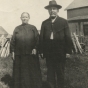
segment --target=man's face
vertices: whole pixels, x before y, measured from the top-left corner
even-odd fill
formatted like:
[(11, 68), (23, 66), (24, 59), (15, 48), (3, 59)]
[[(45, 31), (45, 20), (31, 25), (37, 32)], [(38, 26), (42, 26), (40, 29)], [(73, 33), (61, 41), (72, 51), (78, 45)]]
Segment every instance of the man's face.
[(56, 17), (59, 11), (59, 9), (55, 7), (51, 7), (48, 9), (50, 16), (51, 17), (53, 18)]
[(30, 17), (29, 16), (27, 13), (23, 13), (21, 16), (22, 23), (27, 24), (29, 20)]

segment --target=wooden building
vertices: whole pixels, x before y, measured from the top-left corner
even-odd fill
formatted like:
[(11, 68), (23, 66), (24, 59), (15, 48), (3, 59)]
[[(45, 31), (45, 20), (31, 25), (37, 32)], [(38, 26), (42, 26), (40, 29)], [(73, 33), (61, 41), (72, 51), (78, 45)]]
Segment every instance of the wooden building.
[[(77, 36), (78, 35), (80, 37), (85, 37), (87, 42), (88, 40), (88, 0), (75, 0), (64, 10), (67, 10), (67, 18), (69, 25), (70, 29), (72, 33), (75, 32)], [(81, 42), (83, 42), (82, 40)]]
[(7, 31), (1, 26), (0, 27), (0, 38), (3, 34), (5, 38), (6, 36), (7, 38), (8, 34)]

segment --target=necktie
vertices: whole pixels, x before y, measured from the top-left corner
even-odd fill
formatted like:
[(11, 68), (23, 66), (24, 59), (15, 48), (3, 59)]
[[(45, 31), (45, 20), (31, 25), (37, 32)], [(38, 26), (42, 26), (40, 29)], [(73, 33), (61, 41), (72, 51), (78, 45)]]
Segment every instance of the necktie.
[(50, 38), (51, 39), (53, 40), (53, 22), (52, 24), (52, 30)]

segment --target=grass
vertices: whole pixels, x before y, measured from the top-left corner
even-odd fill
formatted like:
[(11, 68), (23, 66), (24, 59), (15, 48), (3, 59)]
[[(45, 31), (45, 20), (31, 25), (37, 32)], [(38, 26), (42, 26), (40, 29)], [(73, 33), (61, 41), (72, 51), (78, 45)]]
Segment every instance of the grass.
[[(9, 55), (7, 58), (0, 58), (0, 88), (9, 88), (7, 83), (6, 82), (6, 86), (4, 82), (1, 82), (2, 78), (6, 76), (7, 75), (12, 76), (12, 71), (13, 65), (13, 61)], [(5, 79), (7, 82), (10, 81), (5, 78)]]
[[(88, 88), (88, 55), (80, 55), (76, 54), (78, 55), (72, 55), (72, 56), (69, 60), (68, 58), (66, 62), (65, 75), (65, 88)], [(7, 74), (9, 74), (11, 77), (12, 75), (13, 62), (10, 56), (7, 58), (0, 58), (0, 81), (1, 79), (1, 78), (5, 76)], [(47, 77), (46, 74), (47, 69), (45, 64), (45, 62), (46, 64), (45, 59), (41, 59), (40, 57), (39, 61), (40, 59), (40, 64), (41, 68), (40, 66), (42, 73), (42, 79), (45, 81)], [(0, 84), (0, 88), (10, 88), (7, 86), (7, 87), (3, 84), (2, 83), (1, 81)], [(4, 87), (1, 87), (2, 86)]]
[[(78, 55), (72, 55), (70, 59), (67, 59), (66, 63), (65, 72), (65, 88), (88, 88), (88, 55), (80, 55), (76, 54)], [(41, 64), (42, 76), (43, 80), (46, 80), (46, 76), (47, 78), (46, 73), (46, 69), (47, 71), (45, 64), (45, 60), (41, 60), (40, 58), (40, 64), (41, 62), (40, 66)]]
[(65, 83), (66, 87), (67, 88), (88, 88), (88, 56), (86, 55), (72, 55), (72, 58), (67, 60), (66, 64), (65, 75), (65, 81), (66, 85)]

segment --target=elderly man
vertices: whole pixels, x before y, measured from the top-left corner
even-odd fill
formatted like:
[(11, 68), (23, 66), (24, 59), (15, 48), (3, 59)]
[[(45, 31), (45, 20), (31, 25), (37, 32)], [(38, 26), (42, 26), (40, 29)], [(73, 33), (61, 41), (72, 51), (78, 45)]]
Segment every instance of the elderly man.
[[(64, 88), (64, 72), (66, 60), (66, 57), (69, 58), (71, 53), (72, 53), (72, 42), (70, 32), (67, 21), (65, 19), (58, 16), (59, 8), (60, 10), (62, 6), (58, 5), (55, 0), (51, 0), (53, 1), (50, 1), (48, 6), (45, 7), (45, 9), (47, 9), (49, 13), (50, 17), (47, 20), (43, 21), (41, 28), (40, 37), (40, 53), (45, 59), (46, 57), (47, 70), (48, 68), (47, 73), (47, 80), (52, 87), (55, 88), (56, 88), (56, 83), (58, 87), (59, 88)], [(57, 84), (56, 82), (57, 80)]]
[(12, 55), (13, 59), (14, 57), (13, 73), (13, 84), (14, 82), (13, 88), (40, 88), (41, 84), (41, 76), (39, 66), (39, 62), (37, 56), (33, 54), (36, 54), (36, 50), (35, 50), (37, 47), (39, 36), (38, 32), (35, 26), (34, 26), (30, 24), (28, 24), (28, 22), (30, 18), (29, 13), (25, 12), (23, 12), (21, 16), (22, 24), (16, 27), (13, 34), (11, 41), (11, 48), (10, 46)]

